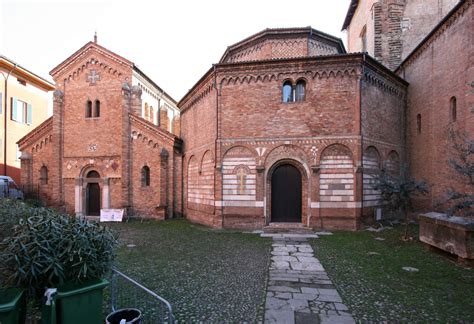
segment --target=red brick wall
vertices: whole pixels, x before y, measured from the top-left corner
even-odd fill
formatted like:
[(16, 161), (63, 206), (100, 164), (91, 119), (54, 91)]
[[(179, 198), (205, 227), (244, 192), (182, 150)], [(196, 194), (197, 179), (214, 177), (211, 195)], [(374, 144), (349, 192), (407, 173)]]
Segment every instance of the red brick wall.
[[(214, 199), (213, 194), (201, 192), (205, 189), (203, 186), (205, 182), (210, 182), (214, 176), (215, 168), (215, 162), (212, 162), (212, 173), (210, 163), (205, 169), (205, 174), (199, 173), (202, 161), (209, 163), (209, 155), (204, 159), (206, 153), (214, 157), (217, 119), (216, 116), (216, 107), (217, 101), (215, 88), (213, 87), (214, 79), (212, 74), (208, 74), (194, 89), (191, 95), (186, 97), (186, 99), (180, 103), (181, 115), (181, 134), (184, 144), (184, 155), (183, 182), (184, 186), (183, 193), (183, 199), (185, 207), (184, 213), (186, 217), (197, 222), (212, 226), (221, 226), (222, 220), (215, 216)], [(207, 176), (209, 179), (204, 180)]]
[[(54, 195), (51, 178), (54, 177), (55, 172), (51, 164), (52, 150), (52, 137), (49, 130), (32, 140), (30, 145), (22, 151), (31, 158), (22, 162), (22, 167), (26, 171), (22, 173), (22, 186), (25, 193), (30, 193), (35, 196), (37, 195), (48, 205), (52, 204), (54, 200)], [(41, 181), (41, 169), (44, 165), (47, 169), (47, 181)]]
[[(410, 168), (412, 176), (418, 179), (426, 179), (431, 186), (431, 192), (429, 196), (418, 201), (418, 207), (431, 210), (436, 209), (437, 204), (444, 201), (447, 188), (452, 186), (461, 190), (465, 190), (461, 184), (462, 180), (453, 173), (448, 165), (448, 161), (452, 156), (448, 151), (449, 146), (447, 132), (450, 127), (466, 133), (472, 139), (474, 135), (474, 115), (472, 108), (474, 103), (471, 83), (474, 78), (473, 64), (474, 50), (472, 38), (472, 32), (474, 24), (472, 0), (466, 2), (425, 45), (406, 61), (398, 73), (410, 83), (408, 95), (407, 120), (407, 132)], [(450, 100), (454, 95), (457, 100), (457, 122), (450, 122), (449, 114)], [(421, 133), (417, 132), (417, 115), (421, 115)]]
[[(392, 145), (400, 148), (402, 137), (400, 128), (394, 131), (392, 125), (399, 125), (405, 85), (398, 79), (372, 61), (365, 62), (362, 54), (344, 57), (278, 62), (216, 65), (216, 77), (218, 87), (218, 117), (206, 112), (215, 111), (215, 107), (202, 97), (192, 106), (186, 106), (192, 96), (197, 97), (214, 76), (212, 70), (180, 104), (182, 111), (182, 130), (187, 157), (187, 193), (197, 197), (198, 193), (193, 191), (199, 183), (199, 162), (207, 148), (211, 147), (214, 140), (213, 123), (218, 121), (218, 137), (216, 155), (216, 171), (214, 177), (214, 208), (187, 201), (187, 216), (192, 220), (211, 225), (238, 228), (260, 228), (272, 221), (271, 200), (271, 184), (272, 170), (283, 164), (291, 164), (300, 171), (302, 180), (302, 224), (314, 227), (357, 229), (360, 225), (361, 206), (363, 197), (362, 186), (363, 176), (359, 169), (362, 164), (361, 120), (359, 106), (362, 96), (367, 96), (367, 109), (387, 109), (387, 115), (369, 113), (366, 119), (380, 119), (379, 125), (386, 130), (381, 132), (374, 127), (364, 132), (380, 141), (393, 141)], [(301, 79), (306, 80), (306, 96), (303, 102), (282, 103), (282, 85), (285, 80), (291, 80), (294, 84)], [(363, 90), (359, 87), (365, 77), (361, 72), (370, 69), (380, 79), (389, 78), (394, 85), (401, 88), (401, 99), (388, 91), (378, 91), (376, 86), (368, 83)], [(346, 154), (321, 158), (321, 152), (334, 144), (345, 147)], [(329, 188), (328, 180), (341, 176), (348, 177), (343, 189)], [(377, 95), (382, 104), (383, 108), (375, 104)], [(242, 169), (245, 174), (244, 187), (241, 183)], [(198, 130), (197, 125), (207, 125)]]
[[(31, 149), (26, 151), (32, 154), (32, 160), (25, 160), (23, 164), (32, 170), (30, 179), (24, 179), (36, 186), (39, 163), (51, 165), (50, 182), (47, 189), (51, 194), (51, 203), (57, 206), (63, 206), (65, 211), (74, 213), (78, 205), (82, 206), (82, 215), (86, 212), (84, 204), (86, 183), (84, 179), (91, 170), (97, 171), (100, 176), (99, 184), (101, 191), (101, 207), (106, 208), (106, 184), (109, 184), (110, 208), (123, 208), (137, 215), (162, 219), (173, 215), (177, 190), (177, 184), (181, 182), (181, 175), (175, 172), (175, 166), (180, 164), (180, 155), (174, 151), (175, 137), (141, 118), (141, 90), (137, 87), (129, 87), (132, 72), (130, 64), (103, 49), (92, 44), (85, 47), (81, 55), (73, 56), (72, 60), (63, 64), (63, 68), (53, 70), (53, 76), (58, 87), (55, 93), (54, 113), (49, 132), (52, 139), (51, 152), (37, 150), (34, 136), (22, 145), (28, 148), (35, 145), (35, 153)], [(86, 118), (86, 103), (89, 98), (94, 109), (95, 100), (100, 100), (100, 117)], [(150, 187), (142, 187), (141, 170), (144, 165), (150, 166)], [(94, 84), (88, 82), (92, 70), (101, 76)], [(83, 197), (78, 200), (76, 194), (79, 187)]]
[(352, 18), (351, 23), (348, 27), (348, 48), (349, 52), (358, 52), (362, 50), (361, 46), (361, 32), (365, 25), (367, 32), (368, 53), (394, 71), (399, 65), (434, 27), (442, 20), (451, 9), (457, 4), (458, 0), (388, 0), (380, 1), (366, 0), (359, 2), (357, 9)]
[[(156, 134), (152, 131), (148, 131), (133, 127), (132, 134), (132, 174), (133, 184), (130, 189), (132, 190), (132, 200), (134, 213), (136, 216), (151, 217), (162, 219), (166, 216), (172, 216), (169, 214), (165, 215), (164, 211), (166, 207), (171, 207), (168, 203), (166, 195), (171, 195), (172, 187), (169, 182), (169, 176), (168, 172), (171, 172), (174, 167), (173, 163), (168, 163), (170, 157), (163, 156), (162, 151), (164, 148), (168, 154), (172, 150), (172, 146), (164, 144)], [(142, 170), (146, 165), (150, 170), (150, 183), (147, 187), (142, 181)]]
[[(220, 136), (233, 138), (238, 137), (278, 137), (355, 134), (359, 132), (359, 125), (355, 122), (356, 108), (358, 103), (353, 100), (357, 89), (357, 79), (348, 76), (359, 67), (358, 63), (350, 63), (345, 66), (333, 65), (329, 68), (295, 63), (286, 63), (283, 69), (277, 65), (252, 65), (247, 67), (246, 74), (230, 71), (219, 72), (222, 88), (219, 100), (220, 116)], [(282, 103), (282, 84), (284, 80), (290, 80), (294, 83), (301, 78), (306, 79), (306, 98), (304, 102)], [(300, 70), (311, 70), (311, 73), (294, 73)], [(260, 76), (258, 82), (253, 74), (258, 72)]]

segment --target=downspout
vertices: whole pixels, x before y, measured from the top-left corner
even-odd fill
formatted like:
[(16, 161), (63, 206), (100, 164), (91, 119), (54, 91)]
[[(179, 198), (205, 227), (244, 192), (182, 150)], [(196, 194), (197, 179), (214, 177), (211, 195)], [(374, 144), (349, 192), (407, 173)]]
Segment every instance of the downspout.
[(4, 172), (3, 172), (6, 177), (7, 174), (7, 115), (8, 111), (7, 107), (8, 97), (7, 93), (8, 89), (8, 81), (9, 77), (13, 70), (18, 66), (15, 62), (12, 68), (7, 75), (7, 78), (2, 72), (2, 76), (3, 76), (5, 80), (4, 91), (4, 121)]
[(361, 206), (359, 212), (359, 218), (361, 221), (363, 216), (364, 198), (363, 194), (364, 186), (364, 164), (363, 160), (364, 148), (364, 140), (362, 132), (362, 82), (364, 75), (364, 70), (366, 59), (366, 53), (363, 53), (363, 59), (362, 64), (361, 75), (359, 81), (359, 132), (361, 140), (361, 162), (360, 160), (361, 176), (360, 192)]
[[(213, 64), (213, 66), (214, 80), (213, 85), (216, 91), (216, 130), (215, 151), (215, 155), (214, 153), (215, 162), (216, 164), (218, 157), (217, 155), (218, 151), (219, 129), (219, 108), (218, 110), (219, 104), (219, 90), (217, 84), (217, 69), (215, 64)], [(224, 222), (222, 212), (221, 213), (221, 225), (224, 226)], [(216, 187), (216, 177), (214, 177), (214, 190)], [(222, 193), (221, 191), (220, 199), (222, 199)], [(215, 207), (215, 198), (214, 200), (214, 209)], [(220, 189), (222, 192), (222, 185)]]
[(60, 134), (59, 155), (59, 161), (60, 161), (58, 170), (59, 176), (59, 185), (60, 203), (62, 207), (64, 206), (63, 177), (62, 169), (63, 165), (64, 149), (64, 117), (66, 105), (66, 91), (67, 79), (64, 79), (63, 88), (64, 89), (63, 94), (63, 99), (61, 108), (60, 119), (60, 130), (59, 128)]

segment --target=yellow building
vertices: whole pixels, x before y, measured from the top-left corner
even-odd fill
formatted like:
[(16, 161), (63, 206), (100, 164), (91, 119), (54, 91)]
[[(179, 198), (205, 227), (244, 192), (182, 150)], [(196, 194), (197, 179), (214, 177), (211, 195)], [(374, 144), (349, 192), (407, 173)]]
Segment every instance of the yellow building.
[(18, 185), (20, 182), (20, 162), (19, 158), (20, 154), (16, 142), (48, 118), (48, 92), (54, 90), (54, 84), (51, 83), (5, 57), (0, 55), (0, 101), (0, 175), (6, 175), (12, 177)]

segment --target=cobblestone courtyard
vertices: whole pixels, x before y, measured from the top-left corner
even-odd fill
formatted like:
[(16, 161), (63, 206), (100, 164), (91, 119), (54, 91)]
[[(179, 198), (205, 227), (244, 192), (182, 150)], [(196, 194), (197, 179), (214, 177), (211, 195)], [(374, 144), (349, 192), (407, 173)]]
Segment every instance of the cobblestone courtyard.
[[(464, 292), (474, 290), (474, 270), (460, 267), (444, 257), (429, 251), (416, 241), (401, 242), (403, 227), (397, 227), (379, 232), (335, 232), (329, 236), (312, 234), (308, 237), (273, 235), (261, 235), (210, 229), (181, 220), (162, 222), (134, 222), (109, 225), (118, 231), (121, 244), (118, 255), (117, 268), (159, 294), (171, 302), (177, 320), (181, 323), (209, 322), (326, 323), (380, 322), (385, 321), (424, 322), (474, 322), (474, 296)], [(419, 272), (406, 272), (403, 267), (416, 267)], [(412, 226), (410, 235), (417, 238), (417, 226)]]

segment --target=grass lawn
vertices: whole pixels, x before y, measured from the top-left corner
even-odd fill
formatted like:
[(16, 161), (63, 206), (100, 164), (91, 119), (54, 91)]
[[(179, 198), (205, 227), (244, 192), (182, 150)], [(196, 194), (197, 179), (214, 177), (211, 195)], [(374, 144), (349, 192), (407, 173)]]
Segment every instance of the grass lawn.
[[(241, 321), (256, 322), (263, 317), (268, 266), (270, 261), (271, 240), (262, 238), (254, 234), (244, 234), (221, 230), (214, 230), (201, 226), (192, 224), (184, 220), (171, 220), (163, 222), (148, 221), (143, 223), (137, 222), (110, 224), (119, 234), (120, 247), (118, 251), (117, 269), (136, 280), (166, 299), (172, 304), (176, 319), (182, 322), (204, 321), (220, 322), (218, 321), (235, 322)], [(132, 243), (136, 247), (126, 247)]]
[[(324, 236), (312, 241), (316, 256), (322, 263), (339, 292), (356, 319), (362, 321), (446, 322), (474, 322), (474, 270), (463, 268), (435, 253), (431, 252), (418, 241), (404, 242), (399, 239), (403, 234), (402, 226), (376, 233), (367, 231), (355, 232), (336, 232), (331, 236)], [(412, 226), (409, 233), (414, 237), (418, 237), (418, 226)], [(408, 272), (401, 269), (406, 266), (418, 268), (420, 272)], [(386, 240), (374, 240), (377, 236)]]

